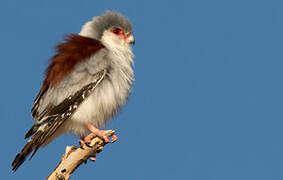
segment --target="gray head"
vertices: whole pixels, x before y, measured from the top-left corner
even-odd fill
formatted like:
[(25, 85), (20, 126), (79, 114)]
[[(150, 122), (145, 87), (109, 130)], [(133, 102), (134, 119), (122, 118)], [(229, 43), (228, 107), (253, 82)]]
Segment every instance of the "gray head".
[(102, 40), (106, 32), (112, 32), (112, 34), (116, 34), (116, 36), (122, 35), (126, 36), (130, 36), (133, 32), (132, 25), (128, 19), (119, 13), (114, 11), (107, 11), (104, 15), (96, 17), (94, 17), (92, 21), (87, 22), (82, 28), (80, 35), (85, 36), (99, 40)]

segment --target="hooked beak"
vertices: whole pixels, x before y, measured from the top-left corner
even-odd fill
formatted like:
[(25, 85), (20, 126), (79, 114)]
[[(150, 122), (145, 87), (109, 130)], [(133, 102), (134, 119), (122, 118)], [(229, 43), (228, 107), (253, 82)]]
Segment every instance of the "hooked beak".
[(127, 42), (132, 45), (135, 45), (135, 39), (133, 35), (132, 34), (129, 34), (128, 38), (127, 36)]

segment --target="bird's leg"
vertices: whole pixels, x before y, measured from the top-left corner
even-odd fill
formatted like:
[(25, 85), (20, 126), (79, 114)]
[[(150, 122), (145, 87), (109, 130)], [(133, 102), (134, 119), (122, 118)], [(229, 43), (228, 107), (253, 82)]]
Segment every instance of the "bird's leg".
[[(105, 131), (107, 130), (100, 130), (92, 125), (91, 124), (87, 124), (87, 128), (92, 132), (89, 135), (84, 138), (84, 141), (88, 143), (96, 136), (97, 136), (104, 140), (105, 143), (108, 143), (110, 141), (106, 135), (105, 136)], [(118, 137), (116, 135), (112, 135), (111, 138), (112, 138), (112, 142), (114, 142), (118, 140)]]

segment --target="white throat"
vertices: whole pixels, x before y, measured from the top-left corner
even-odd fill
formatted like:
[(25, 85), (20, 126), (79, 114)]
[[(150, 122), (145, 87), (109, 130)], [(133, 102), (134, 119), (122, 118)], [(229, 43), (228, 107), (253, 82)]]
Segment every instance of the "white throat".
[[(109, 31), (105, 31), (102, 36), (101, 39), (102, 44), (109, 50), (109, 57), (111, 60), (111, 64), (116, 67), (114, 69), (118, 70), (121, 75), (131, 84), (134, 80), (134, 75), (132, 67), (134, 63), (133, 61), (134, 55), (129, 44), (125, 44), (125, 42), (118, 39), (114, 36), (113, 37), (113, 33)], [(94, 21), (89, 21), (83, 26), (79, 35), (86, 37), (97, 39), (99, 39), (98, 35), (95, 31), (93, 27), (94, 25), (93, 26)]]
[(133, 65), (133, 60), (134, 56), (131, 49), (130, 45), (125, 43), (124, 41), (117, 38), (118, 37), (113, 36), (113, 33), (106, 31), (105, 31), (101, 39), (102, 44), (108, 49), (109, 49), (112, 55), (116, 57), (113, 60), (123, 66), (128, 67)]

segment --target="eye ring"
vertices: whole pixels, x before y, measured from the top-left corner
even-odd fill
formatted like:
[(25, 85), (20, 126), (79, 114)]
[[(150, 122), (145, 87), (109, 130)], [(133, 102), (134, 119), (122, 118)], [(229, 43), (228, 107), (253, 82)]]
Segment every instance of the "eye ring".
[(123, 34), (123, 32), (120, 28), (113, 28), (112, 30), (112, 34), (113, 33), (117, 35), (119, 35)]

